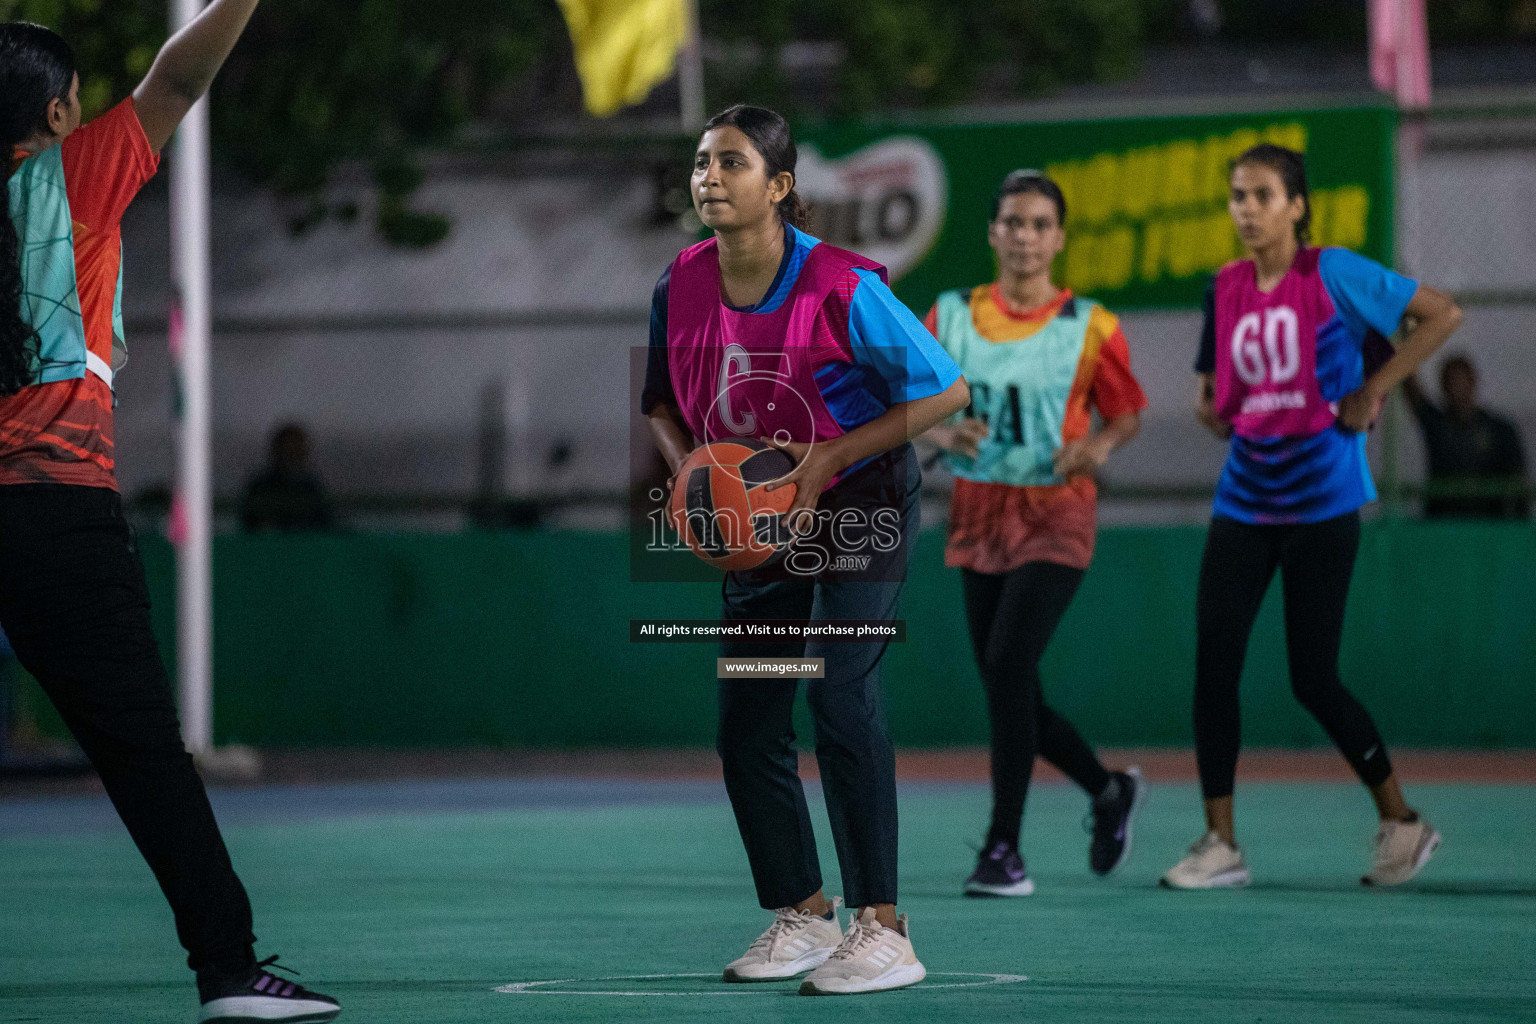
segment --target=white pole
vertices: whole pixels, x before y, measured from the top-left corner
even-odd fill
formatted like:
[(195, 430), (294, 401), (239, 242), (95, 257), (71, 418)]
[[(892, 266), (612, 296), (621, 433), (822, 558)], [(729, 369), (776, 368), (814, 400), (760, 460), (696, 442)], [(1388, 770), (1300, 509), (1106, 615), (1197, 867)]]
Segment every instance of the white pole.
[[(178, 435), (177, 503), (180, 515), (177, 561), (177, 662), (182, 728), (187, 750), (204, 755), (212, 749), (212, 638), (210, 400), (211, 305), (209, 261), (209, 119), (207, 97), (196, 103), (178, 130), (172, 163), (171, 206), (173, 273), (180, 309), (181, 336), (179, 342), (181, 413)], [(202, 11), (202, 0), (175, 0), (172, 32), (192, 21)]]
[(689, 0), (687, 7), (688, 26), (686, 43), (678, 56), (681, 125), (684, 133), (693, 134), (701, 131), (706, 119), (702, 47), (698, 9), (698, 0)]
[[(1425, 0), (1372, 0), (1369, 10), (1370, 60), (1373, 80), (1379, 89), (1391, 92), (1401, 113), (1396, 144), (1396, 268), (1411, 275), (1418, 270), (1422, 250), (1421, 201), (1419, 166), (1424, 150), (1426, 134), (1424, 116), (1431, 102), (1432, 80)], [(1402, 400), (1395, 394), (1387, 404), (1383, 419), (1382, 444), (1384, 505), (1389, 515), (1400, 513), (1403, 505), (1401, 481), (1401, 441), (1404, 412)]]

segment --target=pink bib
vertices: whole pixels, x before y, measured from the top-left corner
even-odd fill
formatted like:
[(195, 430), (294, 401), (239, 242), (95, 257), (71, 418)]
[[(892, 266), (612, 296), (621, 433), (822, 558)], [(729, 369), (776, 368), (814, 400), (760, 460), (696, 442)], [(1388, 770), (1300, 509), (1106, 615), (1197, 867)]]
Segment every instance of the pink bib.
[(671, 384), (685, 419), (696, 440), (706, 443), (737, 437), (767, 438), (777, 442), (821, 442), (845, 433), (825, 405), (813, 375), (811, 352), (815, 319), (829, 295), (851, 268), (869, 269), (886, 278), (885, 268), (858, 255), (821, 243), (812, 247), (789, 294), (778, 308), (765, 314), (733, 311), (723, 300), (716, 239), (709, 239), (683, 251), (672, 266), (668, 294), (667, 344)]
[(1333, 426), (1337, 410), (1322, 397), (1317, 376), (1316, 355), (1318, 332), (1336, 313), (1318, 270), (1318, 248), (1302, 248), (1278, 286), (1268, 294), (1258, 291), (1253, 260), (1230, 263), (1217, 275), (1215, 321), (1216, 341), (1215, 412), (1232, 425), (1236, 434), (1251, 439), (1284, 436), (1311, 436)]

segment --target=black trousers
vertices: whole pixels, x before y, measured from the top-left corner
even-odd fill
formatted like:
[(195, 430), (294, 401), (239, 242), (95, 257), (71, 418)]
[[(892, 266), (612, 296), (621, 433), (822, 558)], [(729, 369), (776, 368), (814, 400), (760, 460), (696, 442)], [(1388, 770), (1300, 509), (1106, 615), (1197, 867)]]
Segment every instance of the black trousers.
[[(721, 645), (721, 657), (824, 658), (824, 678), (808, 680), (806, 690), (815, 732), (815, 748), (847, 905), (856, 907), (897, 902), (898, 827), (894, 753), (886, 718), (879, 670), (887, 642), (831, 642), (753, 643), (731, 640)], [(823, 887), (817, 849), (801, 783), (792, 714), (799, 680), (723, 679), (719, 683), (719, 724), (717, 744), (727, 790), (749, 861), (760, 905), (770, 910), (799, 903)], [(900, 545), (881, 553), (861, 572), (823, 572), (805, 577), (781, 571), (730, 572), (724, 581), (722, 618), (812, 620), (895, 619), (911, 542), (918, 528), (920, 468), (908, 445), (856, 471), (821, 497), (817, 508), (829, 511), (895, 509), (899, 514)]]
[(1054, 563), (1030, 562), (1009, 572), (995, 575), (962, 569), (966, 615), (975, 656), (987, 693), (990, 723), (993, 810), (987, 845), (1000, 841), (1018, 846), (1024, 807), (1037, 754), (1058, 768), (1092, 796), (1102, 793), (1110, 777), (1091, 749), (1069, 721), (1045, 704), (1038, 664), (1083, 578), (1084, 570)]
[(1293, 692), (1298, 701), (1315, 717), (1367, 787), (1380, 785), (1393, 773), (1385, 747), (1368, 712), (1340, 681), (1338, 662), (1349, 585), (1359, 545), (1360, 521), (1356, 512), (1311, 524), (1256, 525), (1225, 518), (1212, 519), (1201, 566), (1197, 600), (1197, 663), (1194, 715), (1198, 767), (1205, 799), (1225, 798), (1233, 793), (1241, 735), (1239, 684), (1248, 642), (1262, 599), (1278, 567), (1282, 577), (1287, 655)]
[(117, 494), (107, 489), (43, 484), (0, 487), (0, 622), (23, 666), (36, 677), (101, 777), (104, 787), (172, 907), (179, 940), (188, 953), (188, 966), (232, 971), (254, 963), (251, 909), (245, 890), (234, 872), (200, 778), (184, 747), (171, 688), (152, 630), (143, 569)]

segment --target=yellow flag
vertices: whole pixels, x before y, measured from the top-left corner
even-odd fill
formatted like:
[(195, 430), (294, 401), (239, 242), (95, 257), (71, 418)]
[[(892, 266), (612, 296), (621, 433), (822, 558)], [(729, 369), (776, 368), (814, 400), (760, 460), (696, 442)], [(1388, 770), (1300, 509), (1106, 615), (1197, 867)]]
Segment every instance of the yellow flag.
[(676, 58), (688, 38), (689, 0), (558, 0), (566, 19), (574, 45), (576, 65), (582, 82), (586, 109), (596, 116), (610, 116), (622, 107), (642, 102), (656, 84), (672, 75)]

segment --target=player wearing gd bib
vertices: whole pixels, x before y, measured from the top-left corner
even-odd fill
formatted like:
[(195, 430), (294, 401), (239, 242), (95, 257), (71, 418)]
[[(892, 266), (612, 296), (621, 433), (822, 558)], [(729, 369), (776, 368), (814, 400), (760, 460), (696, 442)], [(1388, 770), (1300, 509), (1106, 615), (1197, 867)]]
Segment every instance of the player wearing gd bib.
[[(1197, 415), (1231, 447), (1218, 487), (1199, 579), (1194, 723), (1207, 832), (1162, 879), (1168, 887), (1205, 888), (1246, 884), (1250, 878), (1234, 833), (1233, 788), (1240, 741), (1238, 689), (1247, 643), (1264, 594), (1277, 568), (1282, 575), (1288, 660), (1294, 695), (1322, 726), (1373, 796), (1380, 820), (1373, 867), (1362, 882), (1388, 886), (1410, 880), (1431, 857), (1440, 837), (1405, 801), (1377, 729), (1366, 709), (1340, 683), (1338, 663), (1347, 594), (1360, 535), (1359, 508), (1376, 497), (1365, 455), (1365, 433), (1391, 389), (1415, 371), (1457, 328), (1462, 314), (1447, 296), (1346, 250), (1308, 246), (1310, 207), (1302, 154), (1265, 144), (1239, 156), (1231, 170), (1229, 209), (1250, 257), (1220, 270), (1208, 298), (1200, 355)], [(1418, 322), (1395, 353), (1383, 341), (1406, 315)]]
[[(965, 891), (968, 895), (1017, 896), (1034, 891), (1019, 849), (1023, 810), (1036, 754), (1065, 772), (1092, 798), (1093, 837), (1089, 857), (1091, 870), (1103, 876), (1120, 864), (1130, 847), (1130, 823), (1145, 786), (1137, 770), (1109, 773), (1070, 723), (1044, 703), (1038, 664), (1091, 561), (1096, 529), (1096, 490), (1092, 472), (1137, 433), (1145, 398), (1130, 369), (1128, 346), (1117, 319), (1099, 304), (1057, 287), (1050, 278), (1053, 261), (1065, 245), (1066, 201), (1056, 183), (1034, 171), (1015, 171), (1004, 180), (994, 201), (988, 236), (1000, 264), (997, 283), (943, 293), (928, 316), (928, 326), (963, 370), (972, 392), (971, 407), (957, 424), (936, 427), (926, 436), (946, 449), (955, 480), (945, 564), (961, 569), (969, 631), (990, 707), (993, 804), (991, 827)], [(1104, 428), (1094, 433), (1091, 410), (1097, 410)]]

